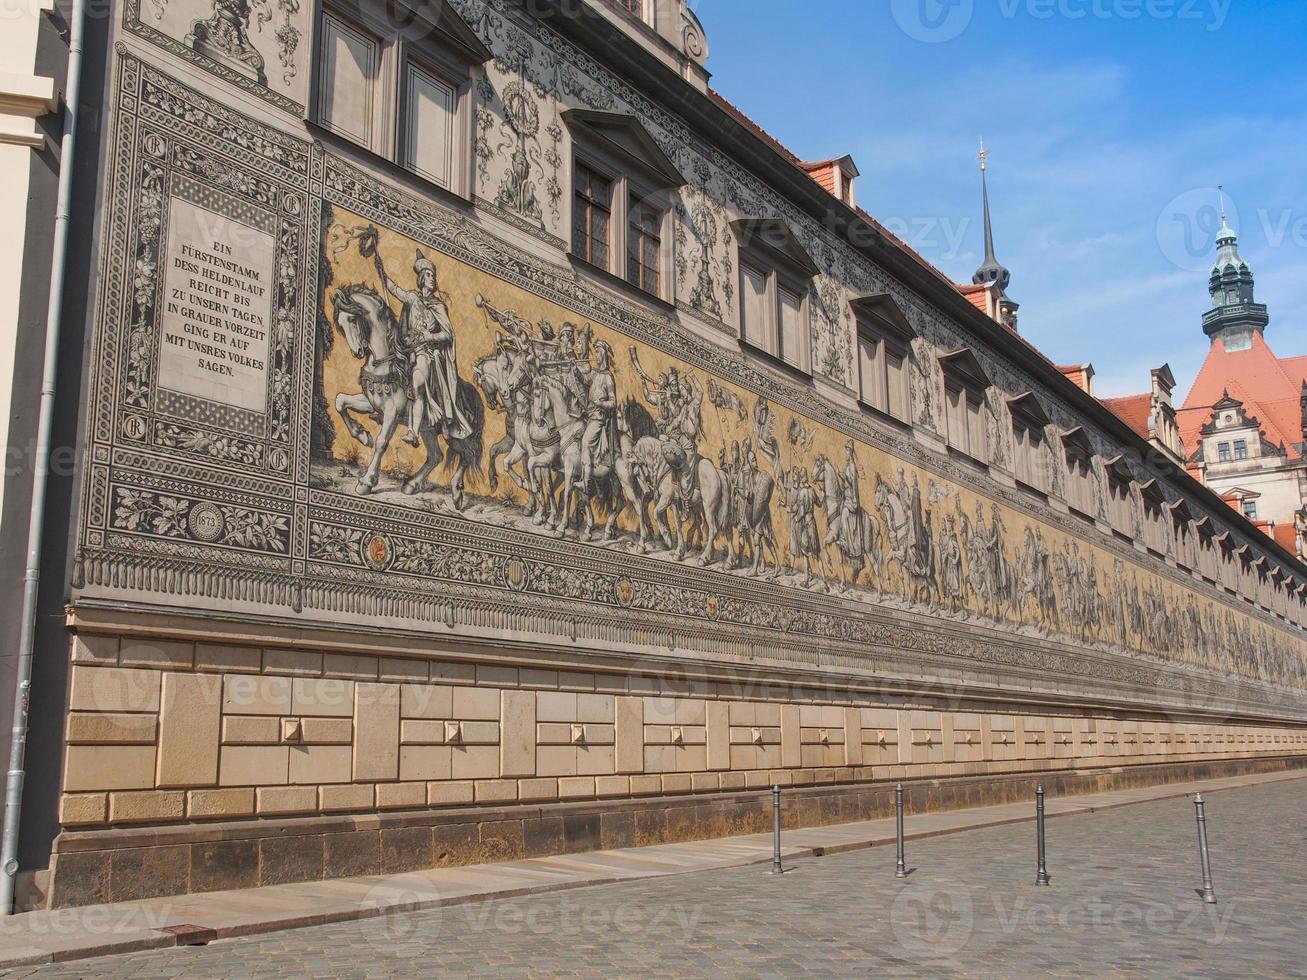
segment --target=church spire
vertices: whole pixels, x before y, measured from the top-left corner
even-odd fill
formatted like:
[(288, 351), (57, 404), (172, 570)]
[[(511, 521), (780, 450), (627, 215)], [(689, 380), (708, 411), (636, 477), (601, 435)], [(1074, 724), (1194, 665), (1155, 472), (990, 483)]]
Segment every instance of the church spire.
[(991, 217), (987, 186), (987, 159), (989, 152), (985, 147), (982, 138), (979, 157), (982, 186), (985, 255), (981, 265), (973, 276), (973, 283), (980, 284), (997, 283), (1000, 294), (1004, 292), (1010, 281), (1010, 271), (997, 260), (994, 247)]
[(1227, 350), (1241, 349), (1250, 345), (1252, 331), (1263, 331), (1269, 321), (1266, 306), (1255, 302), (1253, 273), (1239, 252), (1237, 234), (1229, 225), (1223, 187), (1218, 187), (1221, 224), (1216, 235), (1218, 251), (1209, 280), (1209, 291), (1214, 307), (1204, 315), (1204, 331), (1212, 339), (1221, 338)]

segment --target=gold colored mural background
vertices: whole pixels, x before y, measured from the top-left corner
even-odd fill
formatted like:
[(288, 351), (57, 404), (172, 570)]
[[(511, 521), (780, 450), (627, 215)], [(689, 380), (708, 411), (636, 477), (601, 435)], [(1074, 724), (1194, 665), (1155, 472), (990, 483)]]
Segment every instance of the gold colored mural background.
[[(538, 339), (545, 320), (557, 331), (569, 322), (610, 345), (619, 406), (631, 398), (657, 417), (658, 409), (646, 399), (629, 351), (652, 379), (666, 378), (675, 369), (701, 397), (701, 431), (694, 445), (727, 484), (756, 481), (756, 473), (733, 466), (734, 446), (754, 448), (758, 471), (775, 479), (768, 509), (775, 536), (775, 555), (763, 544), (763, 569), (754, 572), (754, 550), (723, 531), (716, 537), (708, 562), (723, 572), (904, 606), (923, 605), (940, 615), (1005, 622), (1037, 633), (1108, 644), (1277, 682), (1304, 683), (1303, 643), (1295, 637), (1045, 524), (862, 443), (852, 444), (859, 476), (855, 504), (849, 484), (813, 479), (823, 456), (836, 476), (845, 470), (848, 438), (782, 406), (768, 405), (776, 452), (765, 451), (756, 418), (758, 396), (721, 378), (708, 376), (603, 324), (596, 323), (381, 227), (373, 246), (388, 274), (404, 291), (420, 289), (415, 264), (420, 250), (434, 265), (454, 335), (459, 377), (473, 384), (478, 361), (495, 356), (507, 332), (489, 317), (486, 307), (516, 313)], [(338, 394), (358, 395), (363, 359), (352, 353), (336, 317), (341, 289), (360, 285), (386, 296), (377, 271), (366, 219), (337, 208), (322, 245), (332, 276), (321, 297), (322, 310), (332, 319), (333, 341), (320, 369), (333, 436), (328, 447), (315, 447), (314, 483), (321, 487), (354, 494), (374, 448), (358, 441), (334, 408)], [(486, 474), (468, 473), (462, 511), (468, 519), (587, 540), (586, 530), (571, 518), (561, 532), (535, 523), (526, 512), (531, 497), (503, 474), (503, 458), (499, 460), (500, 483), (492, 496)], [(400, 425), (380, 461), (379, 480), (368, 496), (413, 507), (450, 508), (450, 475), (438, 468), (430, 475), (435, 487), (406, 495), (401, 488), (426, 459), (425, 447), (404, 442)], [(481, 467), (509, 429), (503, 406), (485, 408)], [(618, 534), (603, 547), (637, 552), (639, 521), (629, 506), (617, 519)], [(365, 412), (353, 415), (374, 445), (380, 420)], [(677, 560), (679, 551), (654, 538), (650, 551), (656, 557)], [(675, 495), (672, 509), (687, 518), (694, 508)], [(726, 522), (729, 530), (747, 523), (737, 507)], [(593, 377), (596, 353), (592, 345), (583, 373)], [(399, 319), (403, 303), (387, 295), (391, 313)], [(690, 562), (705, 542), (699, 537), (683, 559)], [(739, 555), (731, 562), (729, 543), (734, 540)], [(812, 530), (822, 546), (813, 555)], [(859, 549), (868, 552), (866, 563), (856, 561)], [(599, 544), (600, 528), (587, 538)], [(813, 521), (803, 521), (809, 503)], [(608, 514), (596, 507), (600, 524)]]

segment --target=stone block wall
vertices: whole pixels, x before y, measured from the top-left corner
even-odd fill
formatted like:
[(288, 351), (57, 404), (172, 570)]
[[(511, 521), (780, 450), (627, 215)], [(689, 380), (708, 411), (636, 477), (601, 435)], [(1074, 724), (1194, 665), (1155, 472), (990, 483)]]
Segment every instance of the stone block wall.
[(1307, 731), (1299, 728), (1065, 712), (888, 702), (858, 691), (740, 684), (421, 659), (80, 634), (73, 643), (61, 825), (69, 829), (123, 828), (134, 825), (340, 815), (477, 805), (539, 804), (885, 780), (989, 775), (1307, 754)]

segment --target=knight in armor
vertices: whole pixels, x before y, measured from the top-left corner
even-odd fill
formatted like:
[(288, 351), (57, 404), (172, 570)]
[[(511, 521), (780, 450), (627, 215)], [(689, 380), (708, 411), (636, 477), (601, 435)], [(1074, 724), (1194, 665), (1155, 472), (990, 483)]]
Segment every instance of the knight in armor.
[(464, 439), (472, 433), (472, 426), (457, 402), (458, 378), (455, 349), (455, 337), (449, 314), (447, 298), (437, 291), (437, 271), (433, 262), (417, 250), (413, 268), (419, 289), (412, 291), (401, 287), (389, 277), (378, 252), (373, 252), (375, 268), (386, 290), (402, 304), (403, 310), (400, 320), (400, 337), (412, 357), (411, 378), (413, 392), (409, 423), (409, 441), (416, 443), (415, 435), (428, 427), (440, 427), (448, 439)]

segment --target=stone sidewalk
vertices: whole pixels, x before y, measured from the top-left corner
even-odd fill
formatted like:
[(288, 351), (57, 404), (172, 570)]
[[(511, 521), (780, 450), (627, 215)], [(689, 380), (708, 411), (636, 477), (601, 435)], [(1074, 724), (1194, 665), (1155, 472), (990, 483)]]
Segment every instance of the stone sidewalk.
[[(272, 886), (256, 890), (218, 892), (12, 916), (0, 922), (0, 969), (177, 946), (404, 912), (583, 887), (771, 862), (771, 835), (760, 834), (689, 843), (667, 844), (390, 875)], [(1307, 773), (1267, 773), (1048, 800), (1049, 817), (1078, 814), (1177, 797), (1307, 778)], [(785, 862), (894, 843), (894, 820), (877, 820), (783, 832), (782, 853)], [(907, 840), (1034, 820), (1033, 802), (908, 816)], [(885, 860), (893, 867), (893, 851), (887, 851)]]

